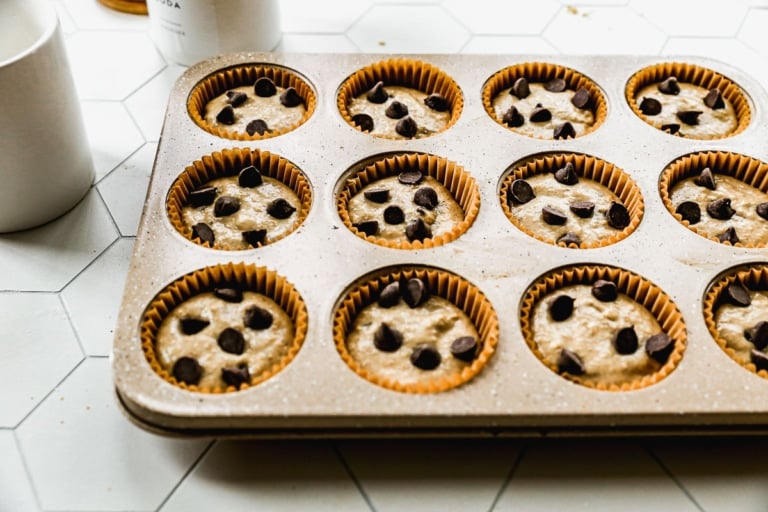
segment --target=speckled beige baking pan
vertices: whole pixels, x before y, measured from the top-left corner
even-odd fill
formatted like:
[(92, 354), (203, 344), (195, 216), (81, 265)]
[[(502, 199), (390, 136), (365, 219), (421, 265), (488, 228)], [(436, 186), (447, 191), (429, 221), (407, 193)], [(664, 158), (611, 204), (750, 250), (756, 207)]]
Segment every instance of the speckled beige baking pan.
[[(429, 138), (399, 141), (372, 137), (348, 125), (336, 108), (337, 89), (350, 74), (385, 58), (380, 55), (295, 55), (243, 53), (212, 58), (190, 68), (177, 82), (172, 92), (128, 276), (114, 342), (114, 383), (125, 413), (147, 430), (172, 435), (295, 436), (575, 434), (602, 433), (768, 432), (768, 381), (734, 363), (715, 342), (704, 324), (703, 299), (711, 283), (732, 266), (768, 261), (768, 249), (735, 247), (700, 237), (678, 222), (666, 209), (659, 195), (659, 177), (667, 165), (684, 155), (700, 151), (730, 151), (768, 162), (768, 97), (758, 83), (745, 73), (716, 61), (691, 57), (670, 58), (623, 56), (426, 55), (406, 56), (436, 66), (456, 81), (463, 95), (463, 111), (453, 127)], [(243, 262), (272, 269), (292, 283), (307, 305), (308, 323), (306, 338), (294, 360), (272, 378), (242, 391), (219, 394), (195, 393), (170, 384), (152, 371), (140, 344), (140, 323), (146, 307), (167, 284), (196, 269), (227, 262)], [(377, 386), (350, 371), (334, 347), (332, 325), (338, 300), (360, 279), (381, 269), (400, 266), (428, 266), (458, 274), (478, 288), (492, 304), (499, 317), (499, 344), (484, 369), (467, 383), (441, 393), (407, 394)], [(591, 389), (566, 380), (540, 362), (525, 343), (519, 321), (520, 301), (534, 280), (556, 268), (579, 264), (609, 265), (632, 271), (660, 287), (679, 308), (687, 330), (687, 344), (678, 367), (658, 383), (633, 391), (620, 392)], [(221, 149), (240, 147), (265, 150), (290, 160), (305, 174), (312, 188), (312, 207), (297, 231), (273, 244), (247, 251), (218, 251), (190, 243), (174, 229), (166, 214), (166, 195), (177, 176), (192, 162)], [(391, 249), (372, 244), (348, 230), (338, 216), (336, 196), (344, 179), (378, 156), (410, 151), (435, 154), (459, 165), (475, 180), (482, 196), (478, 215), (470, 228), (457, 239), (435, 248), (416, 250)], [(543, 243), (516, 229), (505, 216), (497, 198), (501, 179), (519, 162), (552, 151), (592, 155), (618, 166), (638, 184), (646, 208), (638, 228), (624, 240), (598, 249), (565, 248)], [(187, 99), (196, 84), (219, 69), (250, 63), (279, 65), (298, 72), (315, 90), (317, 105), (308, 121), (290, 133), (256, 142), (221, 139), (199, 128), (187, 113)], [(489, 117), (482, 105), (482, 87), (491, 76), (508, 66), (537, 60), (572, 68), (597, 83), (607, 99), (607, 117), (599, 128), (585, 136), (559, 141), (534, 139), (516, 134)], [(628, 79), (641, 68), (668, 61), (693, 63), (718, 72), (742, 88), (750, 108), (750, 124), (735, 136), (714, 140), (691, 140), (666, 134), (645, 123), (631, 109), (624, 96)]]

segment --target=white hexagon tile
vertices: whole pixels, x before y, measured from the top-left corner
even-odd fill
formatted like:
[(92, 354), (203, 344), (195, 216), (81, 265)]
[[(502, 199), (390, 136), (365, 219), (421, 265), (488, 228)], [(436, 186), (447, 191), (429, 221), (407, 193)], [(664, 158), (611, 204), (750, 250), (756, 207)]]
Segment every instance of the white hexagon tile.
[[(0, 235), (0, 512), (95, 511), (259, 510), (398, 511), (628, 510), (736, 512), (767, 510), (768, 444), (764, 439), (690, 438), (608, 441), (453, 440), (221, 441), (168, 439), (141, 431), (122, 416), (114, 397), (109, 362), (114, 325), (170, 90), (186, 68), (169, 63), (151, 43), (147, 17), (118, 13), (93, 0), (46, 0), (55, 6), (60, 17), (96, 170), (95, 186), (82, 202), (61, 218), (31, 231)], [(695, 55), (717, 59), (750, 73), (768, 90), (768, 1), (546, 0), (535, 2), (432, 0), (281, 0), (283, 37), (277, 52), (326, 52), (417, 53), (620, 54)]]

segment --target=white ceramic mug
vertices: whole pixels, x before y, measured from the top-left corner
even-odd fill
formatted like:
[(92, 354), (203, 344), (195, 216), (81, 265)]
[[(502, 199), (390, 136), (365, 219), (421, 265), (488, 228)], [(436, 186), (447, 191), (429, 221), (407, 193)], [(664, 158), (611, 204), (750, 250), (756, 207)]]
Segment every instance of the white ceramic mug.
[(88, 192), (94, 176), (93, 163), (74, 84), (69, 67), (60, 25), (53, 5), (49, 1), (31, 0), (0, 0), (0, 233), (21, 230), (40, 225), (61, 215), (73, 207)]
[(212, 56), (229, 52), (250, 51), (272, 51), (279, 41), (281, 36), (278, 0), (146, 0), (150, 19), (150, 33), (156, 45), (165, 56), (178, 63), (188, 65)]

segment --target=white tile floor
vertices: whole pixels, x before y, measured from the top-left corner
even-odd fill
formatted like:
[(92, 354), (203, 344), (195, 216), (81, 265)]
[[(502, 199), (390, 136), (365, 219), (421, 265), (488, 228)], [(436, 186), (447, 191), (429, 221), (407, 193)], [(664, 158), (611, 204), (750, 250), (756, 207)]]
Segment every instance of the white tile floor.
[[(148, 39), (146, 18), (112, 12), (93, 0), (52, 0), (60, 13), (97, 170), (95, 187), (79, 205), (61, 219), (29, 232), (0, 236), (0, 426), (0, 512), (47, 510), (90, 511), (210, 510), (457, 511), (569, 510), (768, 511), (768, 442), (764, 438), (580, 440), (461, 440), (256, 442), (171, 440), (145, 433), (128, 422), (117, 409), (110, 385), (109, 359), (112, 331), (168, 94), (183, 68), (166, 62)], [(282, 51), (492, 53), (616, 53), (685, 54), (721, 59), (752, 74), (768, 90), (768, 1), (762, 0), (703, 1), (621, 0), (551, 0), (523, 3), (495, 0), (456, 1), (352, 0), (285, 0)]]

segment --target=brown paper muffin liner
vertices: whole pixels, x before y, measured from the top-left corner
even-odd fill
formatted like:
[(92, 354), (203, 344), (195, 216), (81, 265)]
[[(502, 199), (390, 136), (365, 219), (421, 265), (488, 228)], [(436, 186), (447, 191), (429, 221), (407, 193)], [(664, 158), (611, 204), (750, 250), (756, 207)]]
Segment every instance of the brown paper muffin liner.
[(661, 123), (657, 122), (651, 117), (642, 113), (636, 100), (637, 93), (648, 85), (661, 82), (670, 76), (675, 76), (678, 81), (691, 84), (708, 89), (718, 88), (721, 92), (724, 99), (731, 103), (734, 109), (737, 120), (737, 127), (730, 133), (705, 136), (693, 136), (676, 133), (677, 136), (707, 140), (726, 138), (743, 132), (749, 124), (751, 119), (751, 110), (745, 94), (740, 87), (727, 78), (712, 70), (697, 65), (679, 62), (666, 62), (643, 68), (630, 77), (625, 89), (625, 96), (629, 106), (635, 114), (649, 125), (661, 130)]
[[(379, 386), (400, 392), (421, 394), (442, 392), (462, 385), (480, 373), (493, 354), (498, 343), (499, 327), (497, 315), (491, 303), (480, 290), (466, 280), (450, 272), (429, 268), (402, 268), (389, 271), (384, 271), (366, 279), (345, 294), (335, 313), (333, 323), (333, 337), (337, 350), (346, 364), (358, 375)], [(460, 372), (449, 377), (437, 378), (410, 384), (374, 375), (362, 368), (350, 354), (347, 348), (346, 339), (357, 315), (362, 309), (377, 300), (380, 291), (389, 283), (411, 279), (418, 278), (424, 281), (431, 294), (445, 299), (455, 305), (467, 315), (477, 330), (482, 348), (474, 361)]]
[[(432, 155), (419, 153), (407, 153), (389, 157), (373, 162), (347, 179), (337, 198), (337, 208), (344, 225), (358, 236), (372, 243), (385, 247), (408, 250), (437, 247), (454, 240), (469, 229), (476, 217), (480, 207), (480, 192), (474, 179), (460, 166), (444, 158)], [(349, 200), (369, 184), (390, 176), (395, 176), (402, 171), (418, 169), (425, 175), (430, 176), (446, 187), (464, 212), (464, 218), (452, 230), (437, 236), (420, 241), (396, 241), (367, 235), (353, 226), (349, 216), (348, 206)]]
[(607, 115), (607, 102), (600, 88), (590, 79), (575, 70), (559, 65), (542, 62), (528, 62), (510, 66), (499, 71), (490, 77), (483, 87), (482, 94), (483, 107), (491, 118), (504, 127), (512, 131), (517, 131), (504, 124), (501, 118), (497, 116), (493, 106), (493, 99), (503, 90), (511, 87), (518, 78), (526, 78), (530, 83), (547, 82), (557, 78), (565, 80), (567, 89), (575, 91), (583, 87), (589, 92), (592, 102), (591, 110), (594, 116), (594, 123), (585, 129), (581, 136), (591, 133), (601, 126)]
[(195, 295), (213, 291), (214, 288), (230, 287), (259, 293), (275, 301), (288, 315), (294, 323), (294, 337), (287, 352), (280, 361), (264, 372), (252, 376), (250, 384), (242, 384), (239, 390), (243, 390), (267, 380), (287, 366), (300, 350), (306, 336), (308, 318), (305, 303), (292, 284), (272, 270), (242, 263), (223, 264), (204, 268), (188, 273), (171, 283), (158, 293), (145, 310), (140, 327), (141, 346), (152, 369), (162, 378), (171, 384), (186, 390), (205, 393), (220, 393), (238, 391), (233, 387), (204, 388), (177, 381), (170, 372), (158, 361), (155, 350), (156, 335), (164, 319), (172, 312), (174, 308)]
[[(302, 224), (308, 213), (312, 200), (311, 186), (302, 172), (289, 161), (277, 155), (265, 151), (253, 150), (246, 148), (232, 148), (213, 153), (195, 161), (180, 174), (171, 186), (166, 201), (166, 208), (169, 220), (175, 229), (185, 238), (191, 242), (206, 247), (211, 247), (209, 243), (192, 237), (192, 228), (184, 222), (182, 210), (188, 203), (190, 193), (210, 181), (221, 177), (234, 176), (245, 167), (253, 165), (265, 176), (278, 180), (293, 190), (302, 204), (293, 230), (275, 239), (271, 243), (287, 236)], [(234, 250), (221, 247), (215, 241), (212, 248), (220, 250)]]
[[(371, 89), (377, 82), (382, 81), (384, 85), (408, 87), (418, 90), (427, 94), (437, 93), (445, 97), (449, 105), (451, 116), (447, 124), (441, 131), (446, 131), (456, 123), (463, 109), (464, 99), (458, 84), (448, 75), (440, 69), (428, 63), (412, 59), (398, 58), (377, 62), (355, 72), (342, 83), (337, 94), (337, 106), (341, 115), (349, 125), (360, 131), (360, 128), (354, 124), (348, 110), (348, 106), (353, 99)], [(400, 139), (397, 135), (377, 135), (376, 137), (391, 139)]]
[(727, 287), (734, 282), (740, 283), (750, 291), (768, 290), (768, 263), (756, 264), (730, 271), (713, 283), (704, 297), (703, 306), (703, 311), (705, 323), (712, 337), (725, 353), (741, 366), (763, 378), (768, 379), (768, 371), (762, 369), (758, 370), (751, 361), (744, 361), (739, 358), (735, 350), (729, 346), (728, 342), (719, 334), (715, 320), (715, 313), (724, 300), (724, 293)]
[[(731, 245), (729, 241), (720, 242), (716, 237), (710, 235), (683, 219), (681, 215), (675, 212), (675, 208), (670, 196), (672, 188), (682, 180), (700, 174), (703, 169), (709, 167), (714, 174), (728, 175), (741, 181), (759, 190), (764, 193), (768, 194), (768, 164), (759, 160), (746, 156), (728, 152), (714, 151), (689, 154), (680, 158), (671, 164), (662, 172), (659, 182), (659, 189), (662, 201), (669, 212), (681, 223), (689, 229), (699, 235), (715, 242)], [(736, 242), (735, 247), (754, 248), (766, 247), (766, 243), (748, 243)]]
[[(317, 102), (316, 94), (307, 81), (291, 70), (271, 64), (248, 64), (235, 66), (220, 70), (204, 78), (192, 90), (187, 100), (187, 110), (193, 121), (202, 129), (216, 136), (228, 139), (239, 140), (259, 140), (278, 136), (290, 132), (306, 122), (313, 114), (316, 108)], [(304, 101), (305, 113), (300, 121), (286, 129), (269, 131), (261, 135), (257, 133), (250, 135), (246, 132), (233, 130), (225, 125), (212, 125), (205, 120), (205, 113), (208, 102), (224, 93), (232, 88), (254, 84), (256, 80), (263, 77), (270, 78), (276, 86), (284, 88), (294, 87), (299, 95)]]
[[(527, 161), (515, 169), (504, 178), (499, 189), (499, 197), (502, 209), (509, 220), (520, 230), (530, 236), (544, 242), (565, 247), (588, 249), (608, 246), (625, 239), (637, 228), (644, 214), (644, 201), (639, 187), (623, 170), (610, 163), (595, 157), (573, 153), (564, 153), (544, 156)], [(577, 246), (573, 243), (567, 244), (543, 236), (524, 226), (514, 214), (507, 201), (509, 187), (515, 179), (525, 179), (535, 175), (548, 173), (564, 167), (567, 163), (571, 163), (580, 178), (592, 180), (603, 185), (616, 194), (630, 214), (630, 224), (622, 230), (616, 230), (616, 234), (589, 244), (583, 242)]]
[[(542, 362), (554, 372), (578, 384), (599, 390), (614, 391), (628, 391), (643, 388), (659, 382), (670, 374), (681, 361), (687, 341), (686, 327), (681, 313), (671, 299), (657, 286), (638, 275), (626, 270), (607, 266), (583, 265), (555, 270), (536, 281), (525, 294), (521, 302), (520, 319), (523, 336), (530, 349)], [(604, 384), (584, 381), (579, 376), (566, 373), (560, 374), (556, 365), (545, 360), (537, 345), (531, 323), (534, 306), (547, 294), (569, 285), (585, 284), (589, 285), (600, 279), (609, 280), (616, 284), (619, 291), (647, 309), (656, 319), (664, 332), (674, 341), (674, 347), (665, 364), (657, 371), (641, 378), (619, 384)]]

